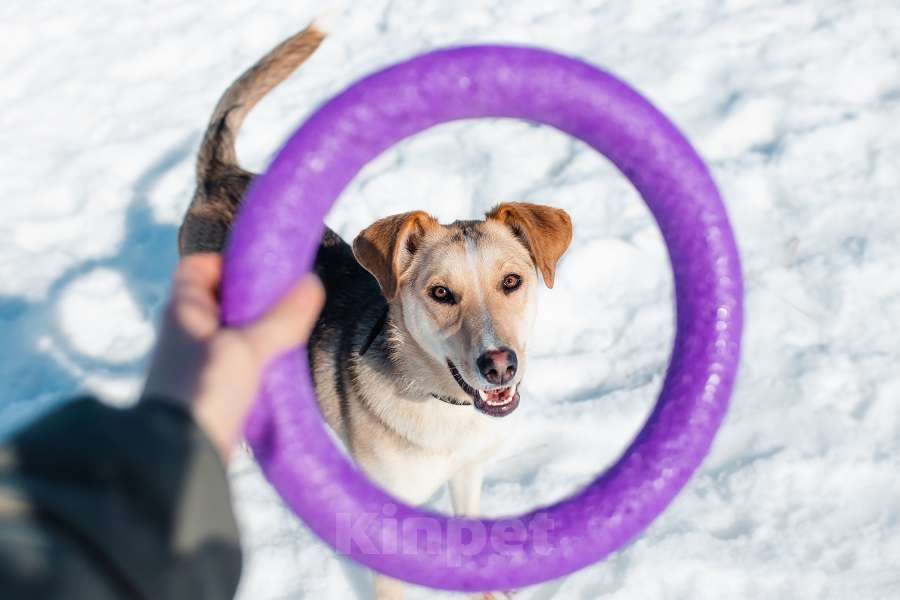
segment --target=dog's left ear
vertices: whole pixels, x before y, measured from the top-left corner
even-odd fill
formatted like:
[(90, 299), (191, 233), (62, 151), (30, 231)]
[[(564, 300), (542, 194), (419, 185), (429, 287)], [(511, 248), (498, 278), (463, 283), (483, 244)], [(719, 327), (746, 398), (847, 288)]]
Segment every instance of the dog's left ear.
[(529, 252), (535, 265), (539, 269), (548, 288), (553, 288), (556, 265), (562, 255), (572, 241), (572, 222), (570, 217), (564, 210), (547, 206), (528, 203), (501, 203), (485, 215), (489, 219), (497, 220), (509, 226)]
[(353, 253), (359, 263), (375, 277), (379, 284), (385, 297), (390, 301), (396, 296), (402, 276), (412, 261), (413, 256), (417, 251), (423, 237), (434, 228), (439, 227), (437, 220), (423, 211), (415, 211), (386, 217), (377, 221), (362, 231), (354, 240), (352, 247)]

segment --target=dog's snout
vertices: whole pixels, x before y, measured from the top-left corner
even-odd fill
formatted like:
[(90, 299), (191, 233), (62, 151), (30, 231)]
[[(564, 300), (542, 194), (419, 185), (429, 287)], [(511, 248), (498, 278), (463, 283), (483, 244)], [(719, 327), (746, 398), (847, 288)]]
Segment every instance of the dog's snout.
[(484, 352), (476, 361), (477, 366), (480, 372), (489, 383), (497, 385), (502, 385), (507, 383), (512, 380), (516, 373), (517, 369), (517, 357), (514, 351), (505, 347)]

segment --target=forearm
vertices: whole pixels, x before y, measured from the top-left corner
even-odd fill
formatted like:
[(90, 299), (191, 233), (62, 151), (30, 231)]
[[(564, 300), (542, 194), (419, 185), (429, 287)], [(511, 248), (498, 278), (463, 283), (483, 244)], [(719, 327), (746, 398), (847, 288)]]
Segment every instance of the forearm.
[(230, 503), (225, 471), (217, 453), (186, 412), (171, 403), (144, 400), (129, 411), (107, 408), (90, 399), (76, 400), (23, 430), (0, 449), (0, 579), (3, 583), (4, 598), (69, 598), (232, 599), (240, 575), (240, 546)]

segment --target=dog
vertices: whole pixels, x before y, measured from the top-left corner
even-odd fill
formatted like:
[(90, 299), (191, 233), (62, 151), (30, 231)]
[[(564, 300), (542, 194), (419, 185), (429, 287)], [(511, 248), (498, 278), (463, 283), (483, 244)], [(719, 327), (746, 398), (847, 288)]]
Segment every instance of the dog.
[[(478, 515), (484, 466), (506, 437), (502, 421), (520, 405), (519, 389), (527, 368), (527, 344), (535, 320), (539, 285), (553, 286), (557, 265), (572, 240), (572, 221), (562, 209), (527, 203), (506, 203), (497, 205), (480, 220), (461, 220), (444, 226), (423, 210), (388, 216), (366, 227), (350, 245), (326, 227), (314, 266), (326, 289), (326, 304), (308, 343), (309, 361), (320, 407), (325, 419), (369, 478), (400, 500), (416, 505), (424, 503), (447, 482), (455, 515)], [(311, 56), (326, 36), (314, 24), (279, 44), (231, 85), (216, 106), (198, 153), (196, 191), (178, 234), (180, 254), (222, 250), (242, 198), (254, 175), (239, 166), (234, 145), (240, 126), (253, 106)], [(378, 575), (375, 586), (378, 599), (403, 597), (400, 583)]]

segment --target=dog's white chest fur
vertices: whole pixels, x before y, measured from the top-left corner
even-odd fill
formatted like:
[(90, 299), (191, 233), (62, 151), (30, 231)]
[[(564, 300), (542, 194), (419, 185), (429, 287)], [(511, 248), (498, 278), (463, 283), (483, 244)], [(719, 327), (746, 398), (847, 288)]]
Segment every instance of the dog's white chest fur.
[(370, 385), (362, 393), (365, 397), (360, 399), (369, 410), (354, 415), (353, 419), (361, 419), (367, 435), (353, 435), (350, 440), (355, 459), (374, 481), (406, 502), (419, 504), (428, 500), (440, 487), (462, 470), (473, 464), (480, 464), (497, 450), (505, 436), (506, 423), (479, 413), (470, 405), (455, 405), (443, 402), (428, 395), (398, 396), (393, 385)]

